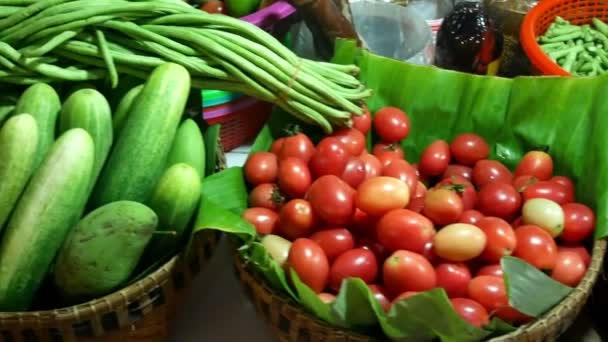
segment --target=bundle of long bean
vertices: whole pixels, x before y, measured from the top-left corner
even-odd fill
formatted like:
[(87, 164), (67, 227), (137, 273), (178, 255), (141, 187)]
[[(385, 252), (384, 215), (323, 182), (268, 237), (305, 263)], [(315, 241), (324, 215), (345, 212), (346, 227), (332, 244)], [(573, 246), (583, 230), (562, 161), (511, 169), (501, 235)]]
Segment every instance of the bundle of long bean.
[(186, 67), (193, 77), (193, 85), (200, 88), (236, 91), (276, 104), (303, 121), (321, 126), (327, 132), (332, 132), (332, 126), (349, 125), (351, 116), (363, 113), (359, 103), (372, 94), (355, 77), (359, 70), (355, 65), (339, 65), (301, 59), (269, 34), (255, 26), (235, 18), (202, 12), (178, 0), (72, 0), (0, 0), (0, 82), (24, 84), (39, 82), (109, 79), (114, 87), (118, 84), (120, 73), (145, 78), (153, 68), (167, 61), (178, 63)]

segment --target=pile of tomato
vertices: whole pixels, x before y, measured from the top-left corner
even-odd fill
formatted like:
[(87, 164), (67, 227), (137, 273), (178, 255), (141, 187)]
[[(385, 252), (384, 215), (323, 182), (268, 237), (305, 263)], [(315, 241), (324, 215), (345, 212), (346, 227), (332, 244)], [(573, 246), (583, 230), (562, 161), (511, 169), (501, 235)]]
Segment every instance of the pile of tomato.
[[(416, 165), (407, 161), (400, 143), (410, 135), (410, 122), (405, 112), (393, 107), (383, 107), (372, 118), (369, 113), (354, 118), (354, 127), (339, 130), (315, 144), (306, 134), (299, 133), (275, 140), (270, 151), (253, 153), (244, 164), (244, 175), (250, 187), (249, 207), (242, 216), (255, 227), (270, 255), (282, 266), (291, 268), (325, 303), (334, 300), (343, 280), (350, 277), (361, 278), (366, 284), (386, 311), (396, 302), (425, 290), (444, 288), (457, 314), (478, 328), (495, 316), (514, 324), (528, 322), (530, 318), (509, 306), (500, 261), (501, 257), (510, 255), (521, 258), (567, 286), (577, 286), (585, 274), (591, 258), (583, 243), (592, 236), (596, 218), (590, 208), (575, 201), (575, 186), (569, 177), (554, 175), (552, 156), (542, 151), (531, 151), (525, 154), (513, 172), (498, 160), (490, 160), (490, 145), (480, 136), (473, 133), (460, 134), (451, 141), (437, 140), (426, 146)], [(380, 141), (374, 144), (370, 154), (366, 149), (366, 136), (372, 127)]]

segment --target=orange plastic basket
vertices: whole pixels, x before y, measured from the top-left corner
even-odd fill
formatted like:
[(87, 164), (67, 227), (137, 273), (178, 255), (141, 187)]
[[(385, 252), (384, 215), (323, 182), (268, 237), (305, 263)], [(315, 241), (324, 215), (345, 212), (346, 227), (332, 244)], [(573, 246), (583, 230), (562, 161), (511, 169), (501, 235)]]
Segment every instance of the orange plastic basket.
[(576, 25), (589, 24), (593, 18), (598, 18), (604, 21), (608, 21), (608, 0), (543, 0), (536, 6), (525, 16), (520, 32), (520, 41), (523, 48), (533, 66), (533, 73), (540, 75), (570, 76), (571, 74), (552, 61), (542, 50), (537, 42), (537, 37), (543, 35), (558, 15)]

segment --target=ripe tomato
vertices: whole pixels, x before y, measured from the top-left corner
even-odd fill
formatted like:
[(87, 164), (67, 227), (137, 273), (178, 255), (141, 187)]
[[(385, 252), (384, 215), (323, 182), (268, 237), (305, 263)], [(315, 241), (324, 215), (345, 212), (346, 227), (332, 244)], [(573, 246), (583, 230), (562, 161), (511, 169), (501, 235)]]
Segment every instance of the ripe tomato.
[(569, 203), (562, 206), (564, 214), (564, 228), (560, 236), (560, 240), (571, 243), (577, 243), (585, 240), (591, 236), (595, 227), (595, 216), (592, 210), (585, 205), (578, 203)]
[(582, 257), (578, 253), (570, 251), (563, 251), (558, 253), (556, 263), (551, 273), (551, 277), (557, 281), (567, 286), (574, 287), (578, 286), (578, 285), (583, 278), (587, 270), (587, 267)]
[(276, 155), (269, 152), (256, 152), (249, 156), (243, 167), (243, 172), (246, 180), (253, 185), (257, 185), (265, 183), (272, 183), (276, 180), (278, 171), (278, 164)]
[(558, 183), (564, 186), (569, 190), (565, 192), (575, 194), (575, 186), (573, 181), (569, 178), (565, 176), (555, 176), (550, 179), (551, 183), (552, 182)]
[(512, 220), (520, 210), (522, 205), (522, 200), (520, 195), (514, 187), (509, 183), (491, 182), (482, 187), (478, 193), (477, 204), (477, 209), (486, 216), (495, 216), (507, 220)]
[(585, 247), (580, 245), (561, 245), (563, 246), (558, 246), (558, 253), (564, 251), (569, 251), (577, 253), (583, 260), (585, 264), (586, 267), (588, 267), (591, 261), (591, 257), (589, 253)]
[(382, 172), (382, 176), (392, 177), (400, 180), (408, 186), (410, 194), (415, 193), (418, 181), (418, 178), (416, 170), (412, 165), (405, 160), (401, 159), (395, 159), (387, 165), (383, 167)]
[(436, 233), (433, 240), (435, 253), (440, 257), (444, 259), (456, 262), (461, 262), (470, 260), (480, 255), (485, 248), (487, 239), (482, 230), (475, 226), (467, 224), (456, 223), (444, 227)]
[(290, 157), (297, 158), (301, 159), (304, 163), (308, 163), (313, 155), (315, 151), (315, 147), (309, 137), (302, 133), (298, 133), (291, 136), (286, 137), (277, 156), (280, 161)]
[(316, 150), (310, 159), (309, 166), (312, 174), (314, 178), (318, 178), (324, 175), (330, 175), (341, 176), (351, 156), (347, 151), (343, 143), (337, 137), (325, 137), (317, 145)]
[(386, 154), (390, 155), (394, 157), (394, 159), (404, 159), (405, 155), (404, 151), (400, 144), (396, 143), (379, 142), (374, 145), (372, 149), (372, 154), (378, 157), (379, 155)]
[(317, 221), (311, 205), (308, 201), (301, 199), (292, 199), (284, 205), (282, 207), (279, 214), (279, 223), (281, 235), (290, 240), (294, 240), (301, 237), (305, 237), (311, 234), (316, 227)]
[(463, 133), (454, 138), (450, 146), (450, 151), (452, 156), (459, 164), (468, 165), (474, 165), (478, 160), (488, 159), (490, 152), (490, 147), (483, 137), (472, 133)]
[(493, 264), (495, 265), (487, 265), (482, 267), (477, 271), (476, 276), (486, 275), (489, 276), (503, 277), (503, 271), (501, 265), (497, 264)]
[(361, 158), (357, 157), (351, 157), (346, 165), (343, 173), (341, 178), (354, 189), (355, 189), (364, 181), (366, 177), (365, 162)]
[(502, 219), (495, 217), (484, 217), (475, 225), (478, 227), (485, 233), (487, 240), (486, 247), (481, 255), (481, 258), (486, 261), (492, 263), (499, 263), (501, 258), (512, 254), (517, 245), (515, 233), (510, 224)]
[(347, 278), (359, 278), (369, 284), (373, 283), (375, 281), (378, 274), (378, 262), (373, 252), (363, 248), (356, 248), (347, 251), (339, 255), (332, 264), (330, 270), (330, 288), (337, 292), (339, 291), (343, 280)]
[(445, 172), (449, 164), (451, 156), (450, 155), (450, 148), (446, 141), (442, 140), (436, 140), (425, 148), (422, 153), (418, 165), (418, 169), (421, 174), (428, 176), (440, 176)]
[(444, 226), (458, 221), (463, 211), (463, 202), (456, 192), (442, 188), (434, 188), (427, 191), (425, 198), (424, 206), (422, 213), (437, 225)]
[(529, 186), (537, 182), (539, 180), (534, 177), (535, 176), (527, 175), (523, 175), (513, 178), (512, 184), (514, 187), (518, 192), (522, 192)]
[(335, 295), (328, 293), (320, 293), (317, 295), (322, 302), (326, 304), (329, 304), (335, 301), (336, 297)]
[(383, 276), (384, 284), (389, 292), (394, 295), (400, 294), (409, 291), (425, 291), (434, 288), (437, 280), (435, 272), (429, 261), (419, 254), (408, 251), (400, 250), (395, 252), (384, 261), (383, 268)]
[(551, 270), (554, 266), (557, 260), (557, 247), (555, 242), (549, 233), (537, 226), (531, 225), (524, 225), (515, 229), (515, 233), (517, 241), (517, 245), (513, 255), (522, 259), (541, 270)]
[(353, 156), (359, 156), (363, 151), (366, 147), (366, 138), (364, 134), (358, 130), (353, 128), (343, 128), (334, 132), (331, 136), (336, 137), (344, 146), (345, 150)]
[(361, 115), (353, 115), (352, 118), (353, 123), (352, 127), (358, 130), (365, 135), (370, 131), (372, 123), (372, 118), (368, 108), (365, 106), (363, 106), (363, 114)]
[(391, 306), (390, 298), (387, 291), (383, 286), (374, 284), (368, 286), (370, 290), (374, 296), (374, 298), (378, 301), (385, 312), (388, 312)]
[(443, 261), (435, 252), (434, 245), (434, 241), (432, 240), (425, 244), (423, 252), (421, 253), (431, 264), (435, 265)]
[(279, 163), (278, 182), (280, 191), (291, 198), (296, 198), (303, 197), (311, 185), (311, 174), (305, 162), (298, 158), (289, 157), (289, 158), (284, 159)]
[(476, 210), (464, 210), (458, 221), (460, 223), (465, 223), (475, 225), (485, 216), (480, 212)]
[(381, 175), (382, 167), (383, 167), (381, 163), (378, 159), (378, 158), (373, 155), (368, 153), (363, 153), (360, 157), (364, 162), (365, 163), (366, 179), (367, 179)]
[(511, 183), (513, 178), (511, 171), (503, 164), (501, 162), (494, 160), (486, 160), (488, 159), (478, 161), (473, 168), (473, 183), (479, 188), (480, 188), (487, 184), (492, 182)]
[(404, 139), (409, 135), (410, 129), (410, 122), (408, 116), (400, 109), (388, 106), (377, 111), (373, 119), (373, 126), (377, 134), (383, 141), (392, 142), (398, 142)]
[(329, 261), (331, 261), (341, 254), (349, 250), (354, 248), (354, 238), (349, 230), (342, 228), (332, 228), (318, 231), (311, 236), (310, 239), (318, 243), (319, 245), (324, 251)]
[(494, 312), (494, 315), (508, 322), (519, 322), (528, 320), (528, 317), (508, 305), (508, 298), (503, 278), (494, 276), (477, 276), (470, 281), (468, 289), (468, 297), (478, 302), (490, 312)]
[(356, 243), (356, 248), (363, 248), (368, 250), (372, 252), (376, 257), (379, 263), (383, 262), (390, 254), (386, 247), (380, 243), (371, 238), (360, 238)]
[(415, 212), (405, 209), (395, 209), (383, 215), (377, 223), (376, 227), (377, 239), (382, 244), (390, 251), (403, 250), (407, 250), (422, 254), (425, 248), (425, 245), (432, 241), (435, 231), (433, 224), (429, 219)]
[(470, 182), (463, 178), (459, 176), (453, 176), (449, 178), (445, 178), (437, 184), (436, 188), (442, 188), (454, 191), (459, 195), (462, 201), (463, 206), (463, 210), (469, 210), (474, 208), (477, 202), (477, 193), (475, 188)]
[(471, 279), (471, 273), (467, 266), (463, 264), (443, 263), (435, 267), (435, 270), (437, 278), (437, 287), (444, 288), (449, 298), (461, 297), (466, 296), (468, 285)]
[(270, 152), (278, 156), (281, 150), (286, 138), (284, 137), (277, 139), (272, 143), (270, 150)]
[(522, 193), (523, 199), (527, 201), (528, 200), (534, 198), (543, 198), (551, 200), (561, 205), (574, 202), (574, 193), (570, 191), (567, 187), (561, 184), (556, 182), (546, 181), (539, 181), (526, 187)]
[(261, 235), (273, 234), (276, 229), (279, 218), (279, 215), (275, 212), (271, 210), (266, 208), (255, 207), (253, 208), (248, 208), (242, 215), (243, 219), (244, 219), (250, 223), (256, 228), (256, 232)]
[(450, 301), (454, 309), (459, 316), (470, 324), (478, 328), (482, 327), (489, 324), (489, 316), (488, 312), (482, 305), (475, 301), (471, 299), (465, 298), (451, 298)]
[(276, 211), (282, 206), (285, 200), (278, 187), (276, 184), (268, 183), (257, 185), (252, 191), (251, 191), (248, 198), (248, 202), (250, 207), (261, 207), (269, 209)]
[(400, 301), (403, 300), (404, 300), (415, 295), (419, 293), (420, 292), (414, 291), (407, 291), (403, 293), (402, 293), (395, 297), (391, 303), (390, 304), (390, 308)]
[(450, 178), (455, 176), (457, 177), (461, 177), (466, 180), (470, 182), (472, 182), (472, 168), (468, 166), (459, 165), (455, 164), (449, 164), (445, 171), (441, 177), (443, 179)]
[(522, 158), (517, 165), (514, 173), (515, 177), (523, 175), (530, 175), (541, 181), (549, 180), (553, 174), (553, 161), (550, 155), (542, 151), (528, 151)]
[(333, 175), (327, 175), (319, 178), (312, 184), (308, 193), (308, 199), (312, 206), (314, 212), (326, 225), (341, 226), (346, 225), (351, 219), (355, 211), (354, 190), (347, 184), (339, 178)]
[(352, 231), (355, 235), (370, 237), (375, 239), (376, 235), (375, 228), (378, 218), (371, 216), (357, 208), (355, 211), (348, 224), (348, 229)]
[(415, 191), (411, 197), (410, 195), (410, 200), (406, 208), (415, 212), (419, 213), (423, 210), (427, 189), (425, 185), (419, 180), (416, 185)]
[(290, 247), (291, 249), (292, 242), (278, 235), (269, 234), (264, 236), (261, 240), (262, 244), (270, 256), (277, 262), (279, 266), (283, 267), (286, 262), (288, 258)]
[(222, 1), (216, 0), (209, 0), (202, 4), (200, 8), (200, 9), (208, 13), (217, 13), (226, 14), (227, 10)]
[(395, 178), (380, 176), (365, 180), (359, 187), (355, 197), (356, 207), (370, 215), (375, 216), (380, 216), (389, 211), (395, 209), (403, 208), (409, 203), (409, 190), (406, 184)]
[(329, 275), (329, 263), (321, 247), (315, 242), (309, 239), (301, 238), (293, 242), (288, 256), (287, 265), (295, 271), (302, 282), (310, 287), (314, 292), (321, 293), (328, 283)]

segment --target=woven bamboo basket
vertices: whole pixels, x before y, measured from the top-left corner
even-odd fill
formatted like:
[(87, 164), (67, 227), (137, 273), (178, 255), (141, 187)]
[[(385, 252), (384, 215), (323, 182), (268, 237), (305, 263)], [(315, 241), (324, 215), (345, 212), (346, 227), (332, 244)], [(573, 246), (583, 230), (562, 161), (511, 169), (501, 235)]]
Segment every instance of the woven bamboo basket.
[[(291, 299), (271, 288), (253, 268), (246, 264), (236, 251), (234, 257), (235, 270), (243, 288), (248, 297), (253, 301), (259, 314), (270, 324), (280, 342), (374, 342), (383, 340), (376, 337), (362, 335), (354, 332), (333, 327), (315, 318)], [(606, 251), (606, 240), (599, 240), (594, 243), (592, 254), (592, 259), (587, 273), (577, 288), (557, 306), (532, 323), (522, 326), (514, 332), (492, 339), (491, 342), (514, 342), (555, 341), (574, 321), (586, 302), (602, 269), (604, 256)]]

